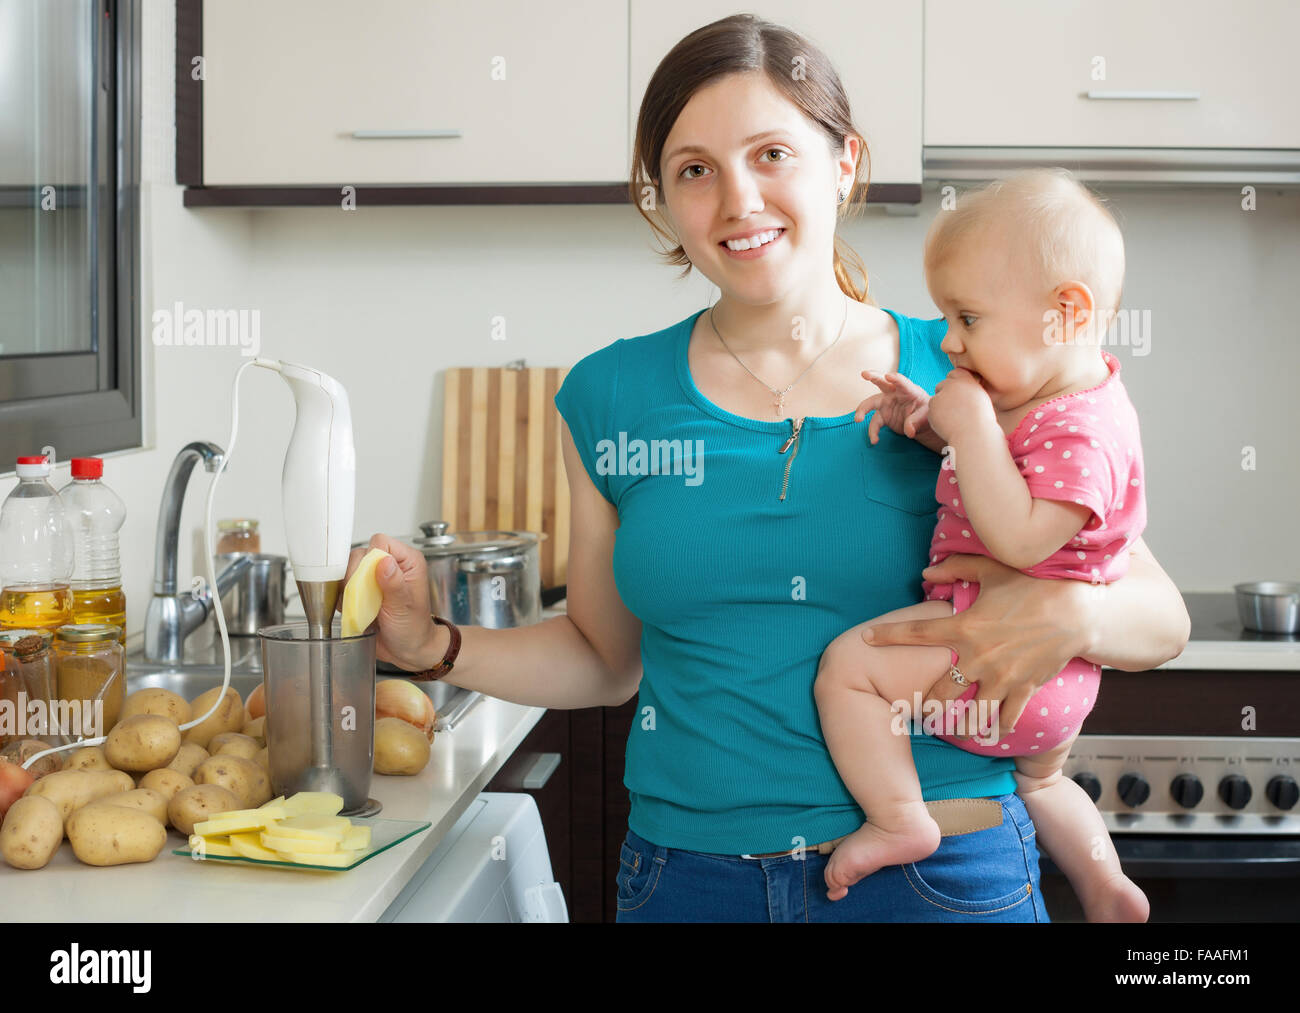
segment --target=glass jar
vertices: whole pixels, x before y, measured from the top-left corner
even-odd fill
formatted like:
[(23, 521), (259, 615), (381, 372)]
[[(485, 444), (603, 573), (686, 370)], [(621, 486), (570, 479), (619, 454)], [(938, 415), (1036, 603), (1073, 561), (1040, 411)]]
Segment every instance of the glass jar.
[(61, 730), (74, 741), (104, 735), (116, 724), (125, 701), (124, 651), (119, 641), (120, 629), (112, 624), (95, 623), (64, 625), (56, 631), (53, 651), (58, 700), (71, 706), (61, 708), (70, 724)]
[[(13, 739), (40, 738), (54, 745), (65, 744), (66, 740), (61, 735), (51, 732), (48, 725), (52, 704), (57, 698), (57, 688), (50, 648), (54, 634), (44, 630), (20, 629), (0, 631), (0, 655), (3, 659), (5, 674), (16, 679), (15, 691), (24, 694), (16, 704), (18, 711), (22, 713), (21, 723), (14, 728)], [(39, 707), (31, 706), (37, 701), (41, 701)]]
[(215, 551), (217, 555), (229, 553), (257, 553), (261, 551), (257, 519), (226, 519), (217, 521), (218, 539)]

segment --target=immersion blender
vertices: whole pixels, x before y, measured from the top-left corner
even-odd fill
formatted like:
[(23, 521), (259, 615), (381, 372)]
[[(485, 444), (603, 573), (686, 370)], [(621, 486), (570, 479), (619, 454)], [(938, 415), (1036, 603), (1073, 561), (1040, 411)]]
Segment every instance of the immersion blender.
[[(283, 466), (282, 493), (288, 554), (307, 620), (310, 641), (325, 641), (331, 637), (333, 617), (349, 559), (354, 514), (356, 462), (349, 401), (345, 389), (336, 379), (316, 369), (292, 363), (258, 358), (254, 363), (279, 373), (293, 392), (298, 410)], [(343, 793), (333, 762), (332, 681), (329, 654), (321, 643), (310, 644), (311, 717), (311, 770), (304, 773), (304, 790)]]

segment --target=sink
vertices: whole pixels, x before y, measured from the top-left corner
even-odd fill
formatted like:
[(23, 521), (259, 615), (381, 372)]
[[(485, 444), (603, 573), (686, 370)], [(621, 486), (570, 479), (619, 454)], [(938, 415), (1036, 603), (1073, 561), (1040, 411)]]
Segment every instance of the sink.
[[(176, 664), (150, 662), (129, 653), (126, 660), (127, 693), (144, 688), (163, 688), (191, 701), (204, 692), (221, 685), (224, 673), (224, 664)], [(437, 713), (435, 730), (450, 731), (481, 697), (478, 693), (438, 681), (415, 683), (431, 700)], [(231, 638), (232, 670), (230, 684), (244, 700), (262, 681), (260, 653), (254, 640), (251, 658), (245, 646), (238, 644), (238, 638)]]

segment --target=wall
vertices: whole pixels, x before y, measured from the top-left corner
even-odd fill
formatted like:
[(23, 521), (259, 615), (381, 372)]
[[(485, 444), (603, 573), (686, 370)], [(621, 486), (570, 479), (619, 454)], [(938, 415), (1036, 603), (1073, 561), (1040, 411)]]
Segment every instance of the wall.
[[(314, 364), (346, 381), (352, 402), (358, 459), (357, 538), (379, 531), (402, 535), (436, 514), (440, 500), (441, 371), (450, 366), (497, 365), (522, 357), (531, 365), (565, 365), (619, 337), (648, 333), (677, 322), (717, 296), (698, 274), (682, 284), (654, 258), (652, 236), (631, 207), (504, 207), (233, 210), (185, 210), (173, 173), (173, 8), (169, 0), (146, 0), (143, 306), (146, 339), (154, 308), (259, 309), (262, 354)], [(1224, 590), (1245, 579), (1300, 579), (1300, 558), (1277, 551), (1270, 532), (1287, 530), (1300, 489), (1292, 442), (1297, 419), (1292, 390), (1300, 359), (1288, 297), (1300, 270), (1300, 194), (1260, 189), (1258, 211), (1243, 212), (1235, 189), (1109, 189), (1129, 246), (1125, 307), (1152, 311), (1150, 354), (1115, 348), (1141, 418), (1149, 481), (1148, 543), (1183, 590)], [(129, 627), (139, 630), (152, 581), (154, 535), (163, 480), (177, 449), (195, 438), (226, 444), (231, 381), (243, 358), (237, 348), (156, 347), (145, 341), (146, 447), (110, 456), (105, 478), (127, 501), (129, 516), (122, 538)], [(262, 520), (265, 551), (284, 552), (278, 480), (294, 412), (287, 388), (269, 373), (252, 369), (242, 387), (239, 441), (218, 492), (214, 516), (252, 515)], [(916, 316), (936, 316), (920, 275), (921, 240), (939, 204), (932, 187), (915, 218), (871, 211), (842, 230), (867, 263), (878, 302)], [(192, 534), (201, 522), (208, 477), (197, 470), (186, 501), (180, 559), (182, 586), (193, 573)], [(491, 341), (488, 323), (497, 315), (507, 318), (507, 341)], [(1256, 470), (1240, 466), (1246, 446), (1255, 447)]]

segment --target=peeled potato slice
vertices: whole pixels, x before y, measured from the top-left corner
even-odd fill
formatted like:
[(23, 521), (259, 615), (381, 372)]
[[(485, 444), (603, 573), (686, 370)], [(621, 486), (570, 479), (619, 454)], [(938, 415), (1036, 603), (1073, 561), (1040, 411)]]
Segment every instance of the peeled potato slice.
[(230, 834), (230, 845), (240, 856), (252, 859), (267, 861), (279, 861), (279, 853), (263, 847), (260, 842), (260, 834), (253, 832), (241, 834)]
[(375, 548), (370, 550), (362, 559), (345, 586), (343, 596), (341, 633), (344, 638), (361, 635), (377, 617), (382, 603), (382, 594), (376, 576), (376, 569), (379, 563), (391, 555), (383, 550)]
[(296, 793), (283, 803), (286, 817), (309, 815), (335, 816), (343, 809), (344, 799), (335, 793), (305, 791)]

